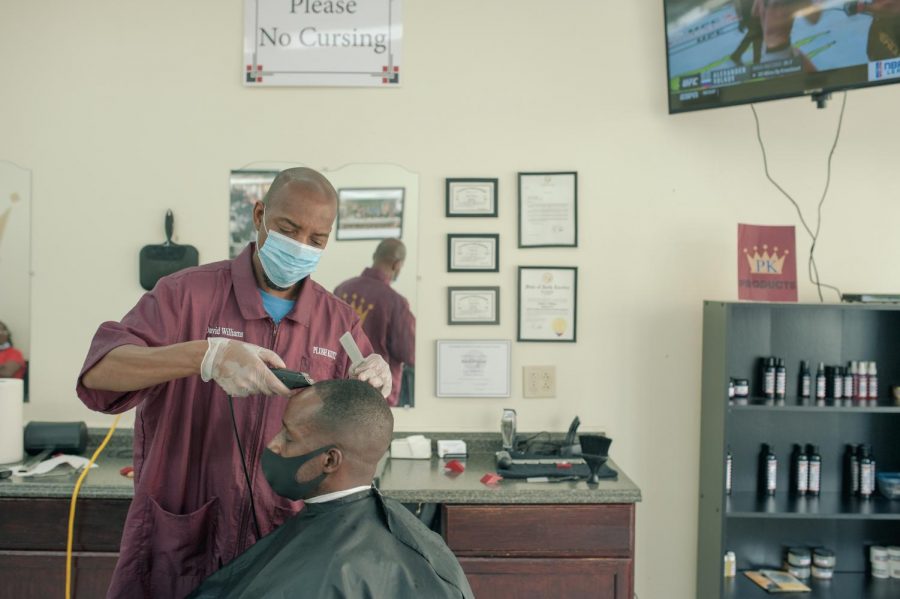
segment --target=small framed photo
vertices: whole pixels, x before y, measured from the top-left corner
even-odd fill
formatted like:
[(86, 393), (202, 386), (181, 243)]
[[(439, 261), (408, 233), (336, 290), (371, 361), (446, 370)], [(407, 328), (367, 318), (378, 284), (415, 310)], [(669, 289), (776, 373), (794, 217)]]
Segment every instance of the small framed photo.
[(498, 178), (446, 178), (446, 217), (498, 217)]
[(520, 266), (518, 273), (519, 296), (518, 301), (518, 341), (527, 342), (576, 342), (577, 320), (577, 267), (556, 267)]
[(341, 241), (348, 240), (367, 240), (393, 238), (402, 239), (405, 188), (346, 188), (338, 190), (338, 206), (336, 239)]
[(519, 173), (518, 175), (519, 217), (519, 236), (518, 247), (523, 248), (556, 247), (578, 247), (577, 192), (577, 172)]
[(436, 397), (451, 397), (503, 398), (511, 396), (511, 342), (507, 340), (437, 340)]
[(499, 272), (499, 234), (452, 234), (447, 235), (448, 255), (448, 272)]
[(499, 314), (499, 301), (500, 287), (448, 287), (448, 325), (495, 325), (500, 323)]

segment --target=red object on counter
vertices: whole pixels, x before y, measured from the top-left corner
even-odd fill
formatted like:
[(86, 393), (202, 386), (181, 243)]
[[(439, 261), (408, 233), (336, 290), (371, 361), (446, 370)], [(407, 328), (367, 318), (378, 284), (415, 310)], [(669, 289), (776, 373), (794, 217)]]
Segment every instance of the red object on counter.
[(134, 468), (131, 466), (127, 466), (120, 469), (120, 475), (121, 475), (128, 478), (134, 478)]
[(494, 473), (486, 473), (480, 480), (483, 484), (488, 485), (493, 485), (499, 483), (504, 478)]
[(445, 464), (445, 469), (455, 473), (461, 473), (465, 471), (465, 466), (459, 460), (453, 459)]

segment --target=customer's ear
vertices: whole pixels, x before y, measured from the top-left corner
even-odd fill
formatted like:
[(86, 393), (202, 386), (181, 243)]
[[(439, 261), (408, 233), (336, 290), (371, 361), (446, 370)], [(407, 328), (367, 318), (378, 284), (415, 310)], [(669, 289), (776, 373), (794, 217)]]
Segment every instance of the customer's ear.
[(340, 469), (343, 461), (343, 456), (342, 451), (338, 448), (330, 448), (325, 454), (325, 462), (323, 466), (323, 471), (329, 474), (333, 473)]

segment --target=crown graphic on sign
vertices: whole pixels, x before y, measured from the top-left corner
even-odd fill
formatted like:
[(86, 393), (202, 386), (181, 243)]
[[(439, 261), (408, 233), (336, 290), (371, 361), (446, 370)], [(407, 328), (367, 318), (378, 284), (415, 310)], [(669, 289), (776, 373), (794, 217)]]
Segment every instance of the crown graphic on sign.
[(769, 253), (768, 246), (764, 244), (760, 253), (758, 246), (754, 246), (752, 253), (745, 247), (744, 252), (750, 266), (751, 274), (768, 275), (778, 275), (782, 274), (784, 261), (789, 252), (788, 250), (783, 250), (779, 256), (779, 249), (776, 245)]
[(368, 303), (367, 305), (365, 298), (359, 296), (354, 292), (348, 300), (348, 294), (344, 292), (340, 298), (350, 305), (360, 318), (360, 324), (363, 324), (369, 312), (374, 308), (374, 304)]

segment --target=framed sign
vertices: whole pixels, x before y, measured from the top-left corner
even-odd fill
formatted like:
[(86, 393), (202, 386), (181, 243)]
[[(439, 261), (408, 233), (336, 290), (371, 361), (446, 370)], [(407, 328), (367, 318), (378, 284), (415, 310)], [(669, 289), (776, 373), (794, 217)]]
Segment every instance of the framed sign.
[(399, 85), (402, 50), (402, 0), (244, 0), (244, 59), (242, 78), (246, 87), (275, 86), (370, 86), (387, 87)]
[(236, 170), (230, 172), (230, 190), (229, 257), (234, 258), (240, 254), (250, 241), (256, 241), (256, 231), (253, 221), (253, 208), (257, 202), (262, 201), (270, 186), (279, 172), (271, 170)]
[(499, 272), (499, 234), (448, 234), (447, 238), (448, 252), (448, 272)]
[(499, 301), (500, 287), (448, 287), (448, 325), (454, 325), (487, 324), (488, 325), (499, 324)]
[(437, 340), (436, 397), (510, 397), (511, 349), (511, 342), (507, 340)]
[(548, 267), (524, 266), (519, 268), (518, 329), (518, 341), (551, 342), (575, 342), (577, 326), (577, 267)]
[(519, 240), (518, 244), (520, 248), (546, 247), (578, 247), (577, 227), (577, 172), (557, 172), (555, 173), (518, 173), (519, 219)]
[(338, 207), (336, 240), (364, 240), (371, 239), (402, 238), (404, 188), (349, 188), (338, 190)]
[(446, 183), (446, 217), (498, 217), (497, 203), (498, 189), (498, 182), (497, 178), (489, 179), (459, 178), (455, 179), (447, 178)]

